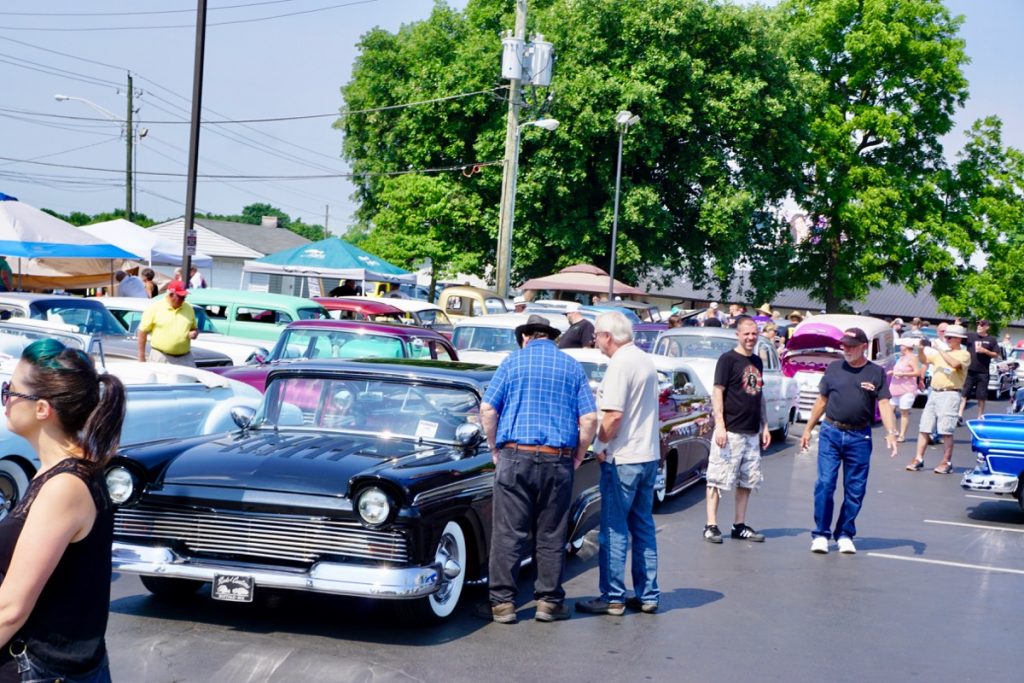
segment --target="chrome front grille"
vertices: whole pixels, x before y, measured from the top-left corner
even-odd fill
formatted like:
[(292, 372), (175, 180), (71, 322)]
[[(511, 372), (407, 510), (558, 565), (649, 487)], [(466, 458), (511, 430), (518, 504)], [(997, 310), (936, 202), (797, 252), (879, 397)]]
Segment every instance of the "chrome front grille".
[(183, 544), (197, 556), (229, 556), (248, 561), (282, 561), (311, 564), (326, 556), (401, 563), (408, 560), (406, 539), (398, 532), (369, 530), (355, 521), (260, 513), (243, 513), (219, 510), (198, 510), (146, 505), (118, 509), (115, 516), (115, 535), (146, 538), (150, 540)]

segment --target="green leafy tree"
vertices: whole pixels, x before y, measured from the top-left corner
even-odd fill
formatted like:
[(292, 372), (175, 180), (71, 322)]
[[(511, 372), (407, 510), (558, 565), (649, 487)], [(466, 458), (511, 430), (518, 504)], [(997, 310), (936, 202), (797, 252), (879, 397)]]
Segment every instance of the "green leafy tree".
[[(799, 244), (796, 257), (785, 275), (787, 285), (811, 291), (831, 312), (889, 280), (916, 289), (951, 266), (948, 247), (962, 241), (951, 214), (940, 200), (940, 186), (945, 176), (940, 137), (952, 130), (954, 113), (967, 97), (964, 44), (957, 34), (962, 19), (952, 17), (940, 0), (789, 0), (780, 7), (780, 20), (788, 35), (787, 50), (806, 72), (804, 100), (811, 116), (807, 146), (810, 152), (803, 185), (796, 194), (815, 224), (810, 236)], [(942, 239), (922, 237), (939, 234)]]
[[(49, 209), (42, 209), (43, 211), (74, 225), (78, 226), (82, 226), (126, 217), (124, 210), (118, 209), (108, 212), (91, 215), (77, 211), (64, 215)], [(150, 227), (158, 222), (141, 213), (133, 212), (132, 218), (132, 222), (143, 227)]]
[[(617, 144), (616, 112), (626, 108), (642, 117), (630, 131), (625, 143), (616, 274), (633, 281), (659, 271), (666, 277), (683, 272), (702, 283), (710, 270), (717, 281), (727, 284), (737, 263), (765, 265), (787, 259), (786, 233), (767, 210), (800, 182), (803, 113), (794, 63), (780, 52), (782, 37), (768, 10), (696, 0), (538, 0), (530, 3), (529, 30), (542, 33), (556, 45), (558, 56), (548, 102), (544, 92), (528, 93), (523, 122), (547, 114), (563, 124), (555, 133), (523, 128), (512, 252), (514, 274), (519, 280), (580, 261), (608, 264)], [(513, 25), (513, 3), (503, 0), (470, 0), (464, 13), (438, 3), (428, 20), (404, 26), (395, 35), (379, 29), (364, 35), (351, 81), (341, 89), (348, 109), (376, 108), (499, 86), (500, 31)], [(391, 190), (387, 173), (500, 160), (504, 151), (506, 102), (496, 96), (478, 96), (413, 107), (344, 116), (336, 125), (346, 133), (343, 151), (357, 175), (358, 229), (369, 237), (387, 229), (379, 219)], [(472, 174), (448, 173), (444, 185), (451, 214), (438, 216), (445, 206), (405, 202), (402, 211), (435, 211), (432, 217), (413, 215), (386, 223), (446, 225), (459, 232), (458, 246), (478, 260), (470, 270), (482, 275), (494, 256), (502, 167), (495, 164)], [(429, 231), (402, 241), (412, 260), (427, 254)], [(781, 281), (764, 277), (757, 285), (774, 292)], [(480, 207), (467, 216), (465, 206)]]

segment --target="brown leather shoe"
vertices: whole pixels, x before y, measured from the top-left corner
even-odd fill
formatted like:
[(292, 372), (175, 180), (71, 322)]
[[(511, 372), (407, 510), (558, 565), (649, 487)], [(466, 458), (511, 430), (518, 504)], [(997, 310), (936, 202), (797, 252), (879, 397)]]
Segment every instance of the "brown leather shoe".
[(647, 614), (652, 614), (657, 612), (658, 608), (658, 603), (653, 601), (649, 602), (644, 602), (636, 597), (630, 597), (626, 599), (625, 605), (628, 608), (635, 611), (640, 611)]
[(542, 622), (550, 622), (569, 619), (571, 615), (569, 608), (563, 603), (554, 603), (542, 600), (537, 603), (535, 619)]
[(487, 602), (475, 604), (473, 612), (476, 617), (486, 621), (491, 621), (504, 624), (509, 624), (516, 623), (517, 617), (514, 603), (501, 603), (493, 605)]

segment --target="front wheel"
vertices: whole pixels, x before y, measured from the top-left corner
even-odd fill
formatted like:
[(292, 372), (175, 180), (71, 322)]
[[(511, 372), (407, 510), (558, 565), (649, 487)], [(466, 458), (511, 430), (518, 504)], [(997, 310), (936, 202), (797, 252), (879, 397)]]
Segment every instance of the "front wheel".
[(5, 518), (14, 508), (24, 495), (29, 485), (29, 476), (19, 464), (12, 460), (0, 460), (0, 519)]
[(434, 562), (440, 567), (439, 584), (436, 590), (429, 596), (413, 601), (400, 601), (396, 604), (402, 616), (411, 621), (440, 621), (450, 616), (456, 608), (462, 593), (465, 581), (465, 568), (468, 561), (466, 540), (464, 532), (458, 522), (449, 520), (441, 535), (435, 553)]
[(787, 416), (785, 421), (781, 427), (771, 432), (770, 433), (773, 443), (785, 443), (788, 438), (789, 433), (793, 420), (793, 415), (791, 414)]
[(182, 598), (195, 594), (204, 582), (197, 580), (173, 578), (159, 576), (141, 575), (140, 579), (146, 589), (155, 596), (163, 598)]

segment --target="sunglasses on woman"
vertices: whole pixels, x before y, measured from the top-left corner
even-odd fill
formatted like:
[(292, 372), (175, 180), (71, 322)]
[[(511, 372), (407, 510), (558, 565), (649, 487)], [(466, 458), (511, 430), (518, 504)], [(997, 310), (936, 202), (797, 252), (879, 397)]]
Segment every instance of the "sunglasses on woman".
[(5, 406), (7, 405), (11, 397), (22, 398), (22, 399), (35, 401), (38, 400), (42, 400), (42, 397), (30, 394), (23, 393), (12, 390), (10, 383), (5, 381), (0, 386), (0, 405)]

